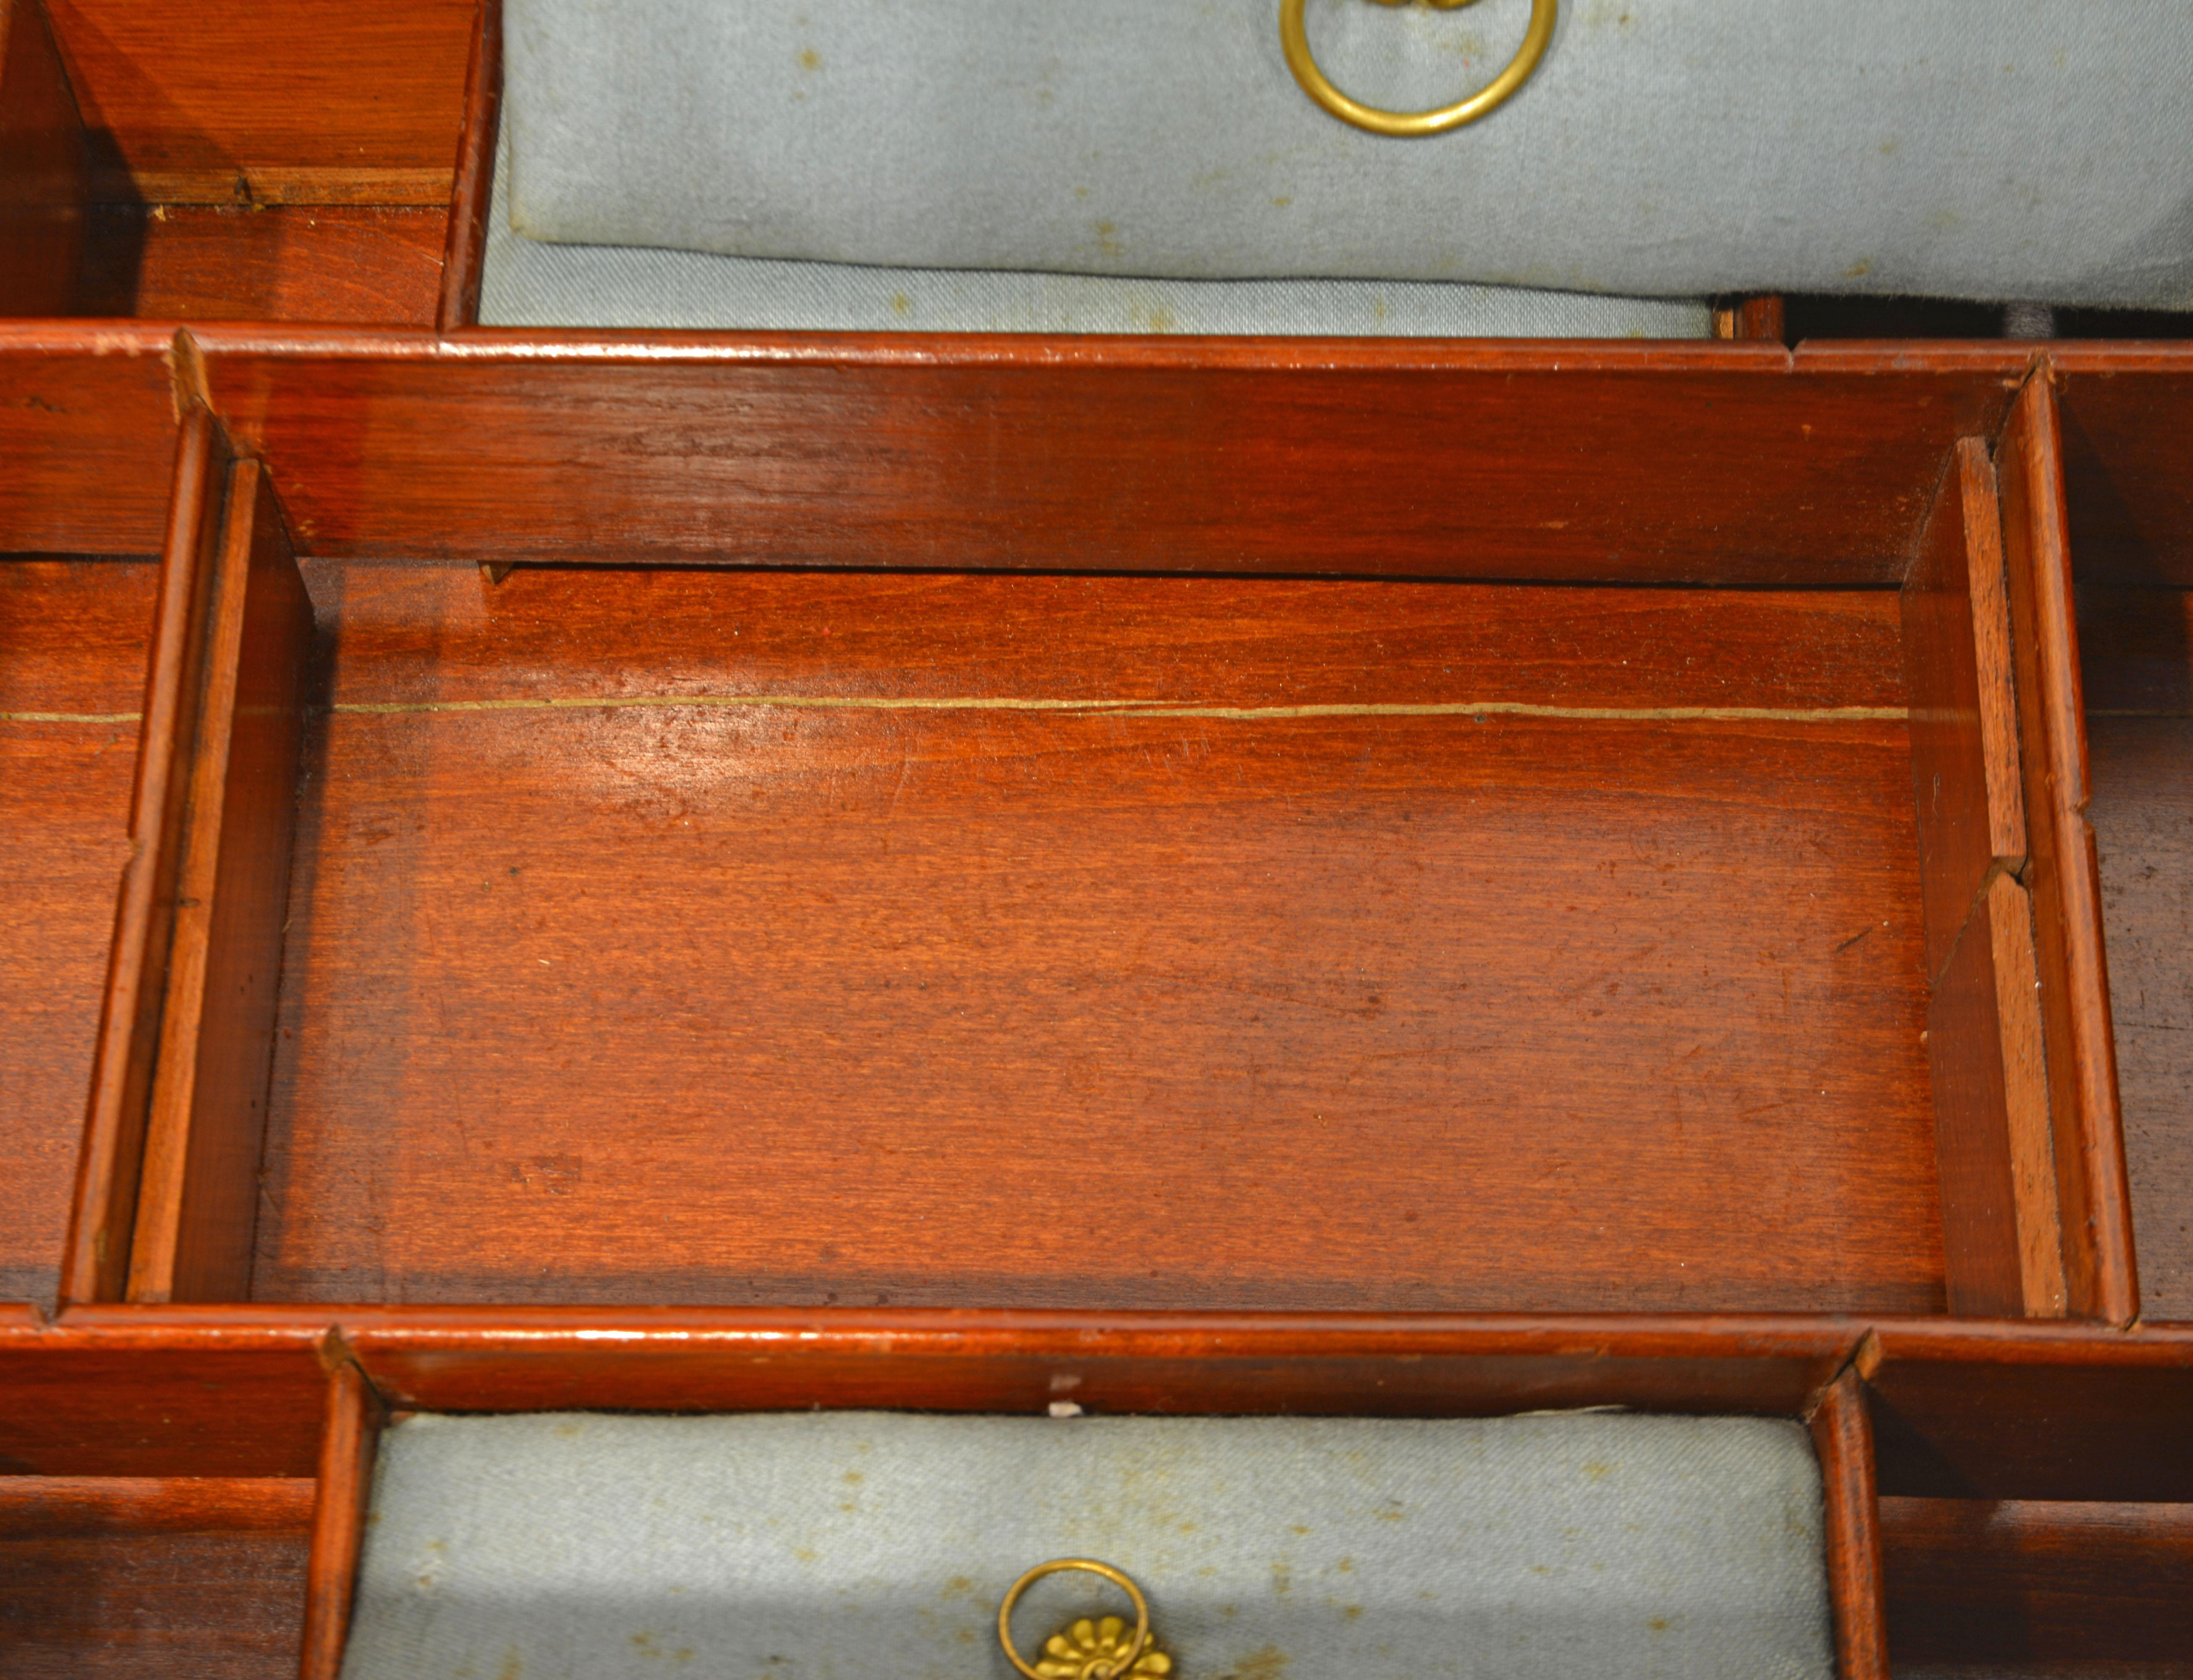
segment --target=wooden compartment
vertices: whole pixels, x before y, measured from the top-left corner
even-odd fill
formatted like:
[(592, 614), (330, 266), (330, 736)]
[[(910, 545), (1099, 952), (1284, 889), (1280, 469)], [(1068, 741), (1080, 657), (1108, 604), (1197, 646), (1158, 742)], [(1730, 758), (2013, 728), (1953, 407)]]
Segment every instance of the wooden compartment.
[(438, 320), (472, 68), (500, 8), (471, 0), (417, 0), (369, 12), (324, 0), (272, 9), (235, 0), (202, 5), (152, 0), (7, 0), (0, 23), (0, 314), (356, 322), (431, 327)]
[[(2013, 1312), (2118, 1316), (2126, 1267), (2066, 1141), (2114, 1121), (2048, 1088), (2038, 1046), (2079, 972), (2007, 879), (2026, 799), (2007, 660), (2056, 627), (2011, 622), (2032, 545), (2003, 539), (1989, 436), (2018, 381), (1978, 361), (1967, 384), (1696, 360), (1701, 428), (1585, 477), (1640, 357), (1356, 350), (1322, 377), (1273, 380), (1211, 350), (907, 351), (730, 344), (668, 353), (585, 343), (436, 361), (362, 345), (303, 360), (209, 336), (206, 385), (238, 429), (220, 550), (244, 617), (205, 680), (238, 695), (233, 756), (193, 768), (227, 814), (176, 842), (203, 906), (179, 917), (127, 1292), (135, 1300)], [(1404, 393), (1441, 405), (1429, 449), (1475, 492), (1398, 500), (1336, 474), (1291, 526), (1298, 426), (1345, 460)], [(1119, 499), (1113, 409), (1135, 416), (1137, 494)], [(275, 798), (289, 746), (278, 714), (305, 743), (295, 812)], [(299, 687), (303, 632), (294, 546), (312, 601), (317, 674)], [(686, 439), (633, 476), (630, 428)], [(812, 447), (860, 435), (866, 470)]]
[(2067, 367), (2064, 406), (2071, 543), (2078, 586), (2078, 631), (2087, 746), (2087, 813), (2098, 844), (2116, 1052), (2144, 1314), (2153, 1319), (2193, 1320), (2193, 360), (2168, 349), (2126, 357), (2087, 352)]

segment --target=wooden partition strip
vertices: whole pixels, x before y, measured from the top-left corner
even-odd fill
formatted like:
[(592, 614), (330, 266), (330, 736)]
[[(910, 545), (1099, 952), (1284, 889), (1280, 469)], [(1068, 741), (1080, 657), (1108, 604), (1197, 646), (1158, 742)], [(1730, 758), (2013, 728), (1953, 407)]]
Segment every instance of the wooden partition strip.
[(1963, 438), (1929, 517), (1902, 600), (1929, 980), (1928, 1051), (1934, 1093), (1948, 1302), (1952, 1312), (1979, 1316), (2059, 1316), (2064, 1310), (2061, 1249), (2027, 897), (2018, 877), (2026, 867), (2028, 847), (1996, 479), (1984, 441)]
[(1824, 1392), (1810, 1421), (1822, 1471), (1828, 1569), (1833, 1606), (1841, 1680), (1887, 1680), (1889, 1673), (1872, 1433), (1863, 1382), (1854, 1369), (1847, 1369)]
[(2027, 382), (2014, 405), (1998, 454), (2031, 855), (2024, 882), (2031, 893), (2062, 1225), (2067, 1302), (2071, 1311), (2122, 1325), (2138, 1316), (2138, 1294), (2103, 934), (2097, 845), (2086, 816), (2088, 791), (2085, 725), (2072, 593), (2060, 423), (2053, 384), (2040, 375)]
[(0, 315), (50, 316), (72, 313), (83, 243), (88, 189), (86, 136), (40, 0), (0, 0)]
[(478, 0), (453, 193), (449, 220), (437, 329), (444, 335), (477, 324), (500, 115), (502, 75), (501, 0)]
[(174, 328), (129, 323), (0, 322), (0, 551), (149, 556), (159, 552), (167, 527), (179, 409), (172, 381)]
[(337, 1680), (350, 1620), (365, 1523), (369, 1514), (376, 1449), (385, 1411), (381, 1398), (355, 1361), (345, 1357), (330, 1370), (308, 1571), (301, 1680)]
[(189, 780), (189, 744), (195, 735), (203, 690), (200, 678), (209, 594), (220, 529), (228, 444), (211, 415), (201, 404), (187, 414), (177, 440), (168, 531), (140, 736), (130, 829), (132, 855), (123, 871), (96, 1049), (91, 1093), (60, 1290), (63, 1303), (117, 1299), (125, 1282), (169, 951)]
[(242, 1299), (248, 1294), (303, 729), (304, 677), (312, 641), (312, 614), (268, 479), (256, 460), (232, 466), (205, 654), (204, 700), (191, 752), (189, 808), (180, 866), (179, 898), (128, 1291), (132, 1300)]

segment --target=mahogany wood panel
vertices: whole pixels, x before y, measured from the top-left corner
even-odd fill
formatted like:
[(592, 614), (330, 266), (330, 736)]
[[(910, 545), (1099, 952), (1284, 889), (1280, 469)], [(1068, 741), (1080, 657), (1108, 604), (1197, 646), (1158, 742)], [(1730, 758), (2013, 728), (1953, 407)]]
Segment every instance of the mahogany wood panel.
[(2193, 1331), (2184, 1327), (2144, 1327), (2129, 1332), (2073, 1323), (1881, 1322), (1860, 1368), (1869, 1372), (1881, 1488), (1886, 1494), (1938, 1497), (2193, 1501), (2193, 1435), (2184, 1426), (2193, 1409)]
[(1846, 1369), (1824, 1392), (1810, 1420), (1823, 1480), (1825, 1547), (1841, 1680), (1887, 1680), (1888, 1667), (1882, 1601), (1882, 1573), (1871, 1429), (1862, 1383), (1855, 1370)]
[(2025, 867), (2027, 844), (1995, 474), (1983, 441), (1961, 439), (1902, 594), (1930, 994), (1928, 1043), (1935, 1103), (1948, 1300), (1951, 1311), (1978, 1315), (2061, 1314), (2064, 1295), (2047, 1087), (2034, 986), (2030, 907), (2017, 876)]
[(0, 322), (0, 551), (133, 554), (157, 553), (163, 537), (176, 416), (170, 374), (170, 329), (129, 325), (96, 328)]
[[(1924, 1664), (1995, 1671), (2009, 1664), (2067, 1665), (2069, 1672), (2193, 1677), (2193, 1505), (1889, 1499), (1881, 1502), (1891, 1654), (1900, 1667)], [(2139, 1663), (2135, 1671), (2110, 1666)]]
[(157, 580), (155, 567), (143, 563), (20, 557), (0, 561), (0, 831), (6, 834), (6, 867), (0, 873), (0, 1299), (54, 1304), (67, 1229), (119, 878), (128, 854), (130, 792)]
[(100, 195), (114, 202), (447, 204), (459, 131), (474, 0), (413, 0), (362, 8), (342, 0), (295, 0), (272, 7), (246, 0), (49, 0), (55, 31), (97, 152)]
[(217, 408), (275, 475), (302, 553), (422, 555), (476, 561), (599, 558), (610, 543), (631, 557), (823, 565), (1253, 571), (1808, 584), (1900, 582), (1943, 463), (1957, 436), (1992, 431), (2022, 366), (1995, 355), (1909, 361), (1841, 353), (1812, 363), (1772, 346), (1521, 346), (1459, 342), (1078, 340), (942, 335), (583, 335), (475, 330), (453, 342), (324, 334), (306, 340), (211, 328), (201, 333)]
[(2112, 1009), (2143, 1309), (2150, 1319), (2193, 1320), (2193, 591), (2082, 586), (2078, 604), (2092, 778), (2089, 814), (2098, 842)]
[(88, 162), (83, 127), (38, 0), (0, 0), (0, 315), (57, 315), (69, 313), (83, 239)]
[(2187, 437), (2193, 434), (2193, 345), (2146, 344), (2137, 346), (2057, 346), (2051, 358), (2063, 371), (2063, 428), (2073, 556), (2081, 580), (2193, 587), (2193, 471), (2189, 471)]
[(346, 1358), (330, 1371), (315, 1506), (300, 1673), (302, 1680), (337, 1680), (350, 1620), (364, 1529), (368, 1521), (374, 1468), (382, 1415), (381, 1401), (355, 1363)]
[(112, 1309), (82, 1320), (67, 1312), (58, 1327), (32, 1320), (0, 1321), (0, 1483), (19, 1475), (153, 1477), (312, 1477), (316, 1473), (327, 1383), (320, 1356), (328, 1327), (312, 1323), (246, 1326), (212, 1334), (163, 1328), (150, 1309)]
[(306, 568), (335, 664), (301, 815), (254, 1294), (264, 1300), (1934, 1311), (1942, 1289), (1914, 836), (1894, 593), (1595, 590), (1337, 581), (526, 569), (492, 588), (467, 568), (319, 563)]
[(2032, 895), (2063, 1228), (2066, 1297), (2071, 1311), (2124, 1324), (2139, 1312), (2093, 833), (2087, 822), (2087, 755), (2066, 524), (2060, 431), (2053, 386), (2038, 375), (2022, 390), (2001, 444), (1998, 459), (2024, 759), (2030, 862), (2025, 879)]
[(177, 434), (169, 533), (163, 547), (132, 795), (129, 856), (121, 877), (60, 1290), (66, 1300), (116, 1299), (126, 1277), (171, 934), (189, 780), (188, 751), (202, 701), (202, 649), (229, 452), (217, 425), (203, 406), (194, 408)]
[(103, 205), (94, 209), (75, 313), (195, 321), (245, 320), (380, 323), (415, 327), (433, 325), (441, 283), (447, 215), (441, 209), (310, 205), (287, 206)]
[(312, 614), (271, 489), (255, 460), (229, 467), (217, 570), (210, 584), (203, 706), (188, 748), (189, 813), (180, 845), (178, 899), (129, 1276), (129, 1298), (142, 1300), (238, 1298), (248, 1289), (283, 931), (287, 903)]
[(283, 1680), (296, 1672), (312, 1486), (309, 1480), (106, 1479), (0, 1477), (0, 1676), (120, 1680), (122, 1677), (215, 1677), (216, 1680)]
[(435, 324), (445, 334), (477, 325), (500, 116), (502, 75), (501, 0), (478, 0), (466, 83), (465, 116), (447, 224), (441, 290)]

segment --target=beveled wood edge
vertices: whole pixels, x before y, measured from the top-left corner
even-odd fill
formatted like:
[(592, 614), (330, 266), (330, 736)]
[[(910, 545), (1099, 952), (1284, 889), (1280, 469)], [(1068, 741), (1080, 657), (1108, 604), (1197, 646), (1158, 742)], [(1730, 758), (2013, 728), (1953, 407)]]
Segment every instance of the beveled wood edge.
[[(2138, 1273), (2108, 980), (2097, 843), (2086, 814), (2090, 792), (2060, 414), (2053, 371), (2027, 382), (2013, 404), (1997, 451), (2013, 612), (2025, 619), (2034, 644), (2020, 656), (2020, 675), (2036, 691), (2021, 696), (2028, 811), (2044, 991), (2053, 1029), (2049, 1047), (2065, 1276), (2071, 1311), (2123, 1326), (2139, 1316)], [(2047, 973), (2048, 953), (2060, 941), (2056, 974)]]
[(437, 317), (437, 330), (444, 336), (477, 325), (501, 110), (502, 72), (502, 25), (501, 0), (476, 0), (474, 21)]
[(339, 1351), (329, 1372), (308, 1562), (300, 1668), (301, 1680), (337, 1680), (351, 1618), (370, 1497), (380, 1432), (387, 1409), (357, 1361)]
[(1889, 1668), (1875, 1466), (1870, 1416), (1863, 1380), (1855, 1369), (1846, 1369), (1820, 1397), (1808, 1420), (1822, 1477), (1826, 1561), (1841, 1680), (1887, 1680)]
[(184, 743), (192, 732), (198, 701), (197, 678), (213, 546), (218, 540), (229, 448), (217, 420), (202, 404), (186, 414), (176, 439), (158, 601), (148, 662), (132, 799), (130, 856), (122, 874), (59, 1293), (62, 1303), (117, 1299), (123, 1291), (138, 1192), (159, 1012), (163, 998), (173, 882), (180, 855), (190, 767)]

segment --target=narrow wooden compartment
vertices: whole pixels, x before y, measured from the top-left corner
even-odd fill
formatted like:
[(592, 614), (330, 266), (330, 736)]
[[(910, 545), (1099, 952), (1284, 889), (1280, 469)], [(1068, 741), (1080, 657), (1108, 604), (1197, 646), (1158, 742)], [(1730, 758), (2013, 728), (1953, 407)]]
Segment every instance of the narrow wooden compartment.
[(472, 65), (500, 9), (472, 0), (421, 0), (369, 13), (321, 0), (270, 9), (240, 0), (7, 0), (0, 20), (0, 314), (341, 322), (432, 327), (438, 319)]
[(2074, 365), (2065, 381), (2065, 434), (2087, 756), (2087, 812), (2098, 847), (2117, 1068), (2144, 1314), (2153, 1320), (2193, 1320), (2193, 359), (2164, 351), (2114, 365), (2097, 355)]
[[(306, 760), (293, 843), (260, 795), (254, 865), (191, 851), (218, 888), (202, 917), (258, 942), (235, 991), (189, 979), (168, 1000), (129, 1289), (132, 1300), (1927, 1312), (2114, 1315), (2124, 1266), (2064, 1163), (2099, 1117), (2045, 1078), (2030, 980), (1950, 996), (1964, 912), (2002, 862), (1997, 831), (2026, 802), (2008, 660), (2057, 626), (2012, 620), (1987, 427), (2017, 381), (1921, 388), (1698, 361), (1701, 412), (1793, 466), (1784, 483), (1720, 468), (1710, 434), (1663, 442), (1628, 471), (1675, 488), (1648, 513), (1617, 475), (1574, 481), (1626, 362), (1368, 349), (1340, 380), (1268, 384), (1206, 347), (1056, 356), (973, 341), (949, 356), (719, 344), (698, 354), (571, 343), (550, 359), (490, 351), (426, 371), (382, 345), (301, 363), (209, 340), (208, 386), (264, 460), (257, 524), (297, 543), (321, 648), (316, 686), (252, 712), (299, 711)], [(1332, 437), (1353, 390), (1438, 392), (1457, 444), (1536, 406), (1495, 494), (1396, 505), (1352, 487), (1291, 534), (1256, 481), (1285, 479), (1305, 417)], [(1153, 432), (1190, 424), (1235, 472), (1144, 489), (1132, 519), (1102, 471), (1115, 404)], [(893, 522), (801, 433), (818, 418), (842, 439), (850, 402), (870, 408), (879, 471), (938, 480)], [(2077, 986), (2063, 940), (2020, 934), (2044, 1005)], [(684, 427), (689, 454), (617, 477), (633, 425)], [(1027, 466), (1000, 474), (984, 429), (1013, 431)], [(260, 681), (248, 636), (209, 682)], [(1651, 541), (1602, 549), (1597, 532), (1641, 518)]]

